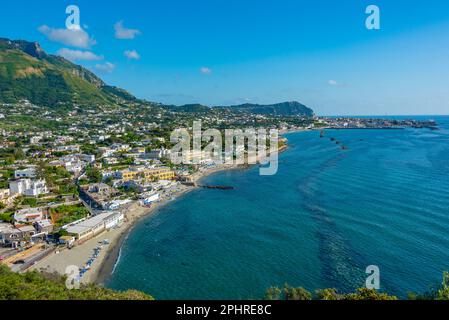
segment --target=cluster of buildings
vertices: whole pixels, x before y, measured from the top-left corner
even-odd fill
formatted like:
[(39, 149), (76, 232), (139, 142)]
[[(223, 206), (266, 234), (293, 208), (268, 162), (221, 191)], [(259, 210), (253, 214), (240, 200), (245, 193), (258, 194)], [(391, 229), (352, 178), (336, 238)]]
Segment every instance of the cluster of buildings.
[[(31, 208), (17, 211), (14, 215), (14, 223), (0, 223), (0, 246), (4, 247), (19, 248), (24, 248), (30, 245), (48, 240), (48, 235), (52, 233), (55, 229), (55, 225), (49, 217), (48, 209), (42, 208)], [(119, 211), (103, 211), (98, 214), (80, 220), (61, 227), (61, 229), (66, 231), (68, 235), (61, 238), (61, 242), (72, 246), (76, 241), (79, 245), (103, 232), (116, 227), (124, 220), (124, 214)]]
[(80, 197), (91, 207), (98, 210), (106, 210), (110, 201), (112, 201), (112, 198), (119, 194), (118, 190), (115, 189), (104, 183), (98, 183), (92, 184), (86, 186), (82, 186), (80, 190)]
[(121, 193), (116, 189), (122, 187), (128, 190), (132, 190), (140, 194), (155, 191), (161, 188), (165, 181), (168, 186), (176, 177), (175, 171), (165, 167), (152, 167), (134, 166), (126, 169), (114, 171), (103, 171), (103, 182), (82, 186), (80, 192), (80, 197), (93, 208), (100, 210), (111, 210), (121, 206), (125, 202), (121, 202), (114, 198)]
[(32, 197), (38, 197), (49, 193), (49, 190), (44, 179), (36, 179), (36, 167), (30, 167), (22, 170), (15, 170), (14, 175), (14, 180), (9, 182), (9, 189), (0, 189), (0, 201), (8, 205), (13, 201), (15, 197), (19, 196)]
[(0, 246), (8, 246), (14, 248), (24, 247), (30, 243), (40, 242), (46, 239), (47, 235), (54, 230), (54, 225), (49, 217), (48, 209), (44, 208), (31, 208), (27, 209), (17, 210), (14, 215), (14, 223), (0, 223)]
[[(26, 244), (44, 240), (46, 235), (65, 230), (69, 236), (60, 238), (70, 243), (77, 241), (81, 243), (121, 223), (124, 217), (120, 210), (126, 203), (139, 201), (141, 205), (147, 206), (164, 198), (170, 198), (175, 190), (180, 187), (177, 177), (187, 177), (192, 173), (190, 166), (177, 166), (175, 170), (165, 165), (171, 157), (169, 135), (173, 128), (183, 127), (192, 115), (172, 111), (153, 104), (130, 104), (125, 108), (103, 108), (100, 113), (96, 107), (81, 107), (71, 104), (69, 114), (62, 115), (51, 108), (36, 106), (25, 100), (13, 105), (0, 105), (1, 118), (12, 119), (25, 115), (63, 124), (68, 124), (63, 128), (41, 128), (31, 129), (27, 126), (20, 130), (7, 130), (0, 127), (0, 149), (19, 151), (24, 155), (12, 163), (0, 160), (0, 170), (9, 171), (14, 170), (13, 177), (8, 172), (8, 179), (0, 179), (4, 189), (0, 189), (0, 201), (8, 205), (6, 209), (0, 209), (0, 213), (14, 211), (13, 223), (0, 222), (0, 245), (15, 247), (22, 247)], [(88, 208), (91, 216), (60, 227), (53, 222), (45, 209), (27, 208), (27, 204), (33, 201), (25, 201), (16, 208), (14, 199), (24, 197), (43, 198), (38, 201), (39, 205), (45, 203), (52, 207), (64, 204), (67, 189), (61, 184), (68, 183), (74, 184), (78, 180), (79, 197)], [(254, 124), (254, 120), (244, 115), (232, 115), (224, 111), (212, 110), (212, 114), (202, 115), (203, 124), (212, 127), (216, 125), (235, 127)], [(45, 172), (46, 182), (31, 164), (44, 163), (45, 168), (52, 167), (64, 168), (70, 175), (53, 168)], [(267, 120), (262, 116), (257, 119), (257, 123)], [(86, 170), (87, 167), (99, 170)], [(197, 157), (192, 153), (191, 158)]]
[(422, 128), (427, 127), (432, 129), (437, 125), (435, 121), (431, 120), (427, 121), (421, 121), (402, 119), (401, 120), (392, 118), (362, 118), (340, 117), (326, 117), (324, 118), (319, 118), (316, 123), (321, 127), (331, 128), (336, 129), (379, 129), (402, 128)]
[(115, 144), (111, 146), (99, 148), (103, 159), (103, 162), (107, 165), (114, 165), (119, 163), (118, 153), (122, 157), (132, 160), (135, 164), (159, 164), (162, 159), (170, 159), (170, 150), (164, 148), (148, 150), (143, 146), (132, 148), (128, 145), (124, 144)]
[[(69, 236), (61, 237), (62, 242), (72, 245), (76, 242), (81, 244), (102, 232), (115, 227), (123, 221), (124, 215), (120, 210), (121, 206), (132, 201), (119, 190), (119, 188), (132, 189), (140, 194), (139, 198), (142, 205), (148, 205), (159, 200), (159, 194), (155, 191), (171, 186), (176, 177), (176, 172), (167, 167), (163, 167), (157, 161), (149, 163), (148, 159), (159, 160), (169, 155), (168, 151), (164, 149), (149, 151), (142, 147), (131, 148), (124, 144), (115, 144), (108, 148), (101, 148), (102, 161), (112, 158), (119, 153), (122, 158), (127, 156), (137, 159), (145, 159), (144, 165), (130, 165), (123, 169), (112, 170), (108, 169), (102, 171), (103, 181), (109, 180), (107, 184), (103, 182), (99, 183), (93, 183), (79, 187), (79, 197), (90, 208), (91, 216), (68, 224), (57, 229), (50, 216), (49, 208), (28, 208), (16, 210), (14, 214), (12, 223), (0, 222), (0, 246), (15, 248), (22, 248), (40, 242), (48, 240), (48, 235), (61, 230), (65, 230)], [(17, 196), (32, 197), (39, 197), (50, 193), (45, 180), (40, 178), (36, 166), (30, 165), (25, 167), (20, 168), (15, 170), (8, 189), (0, 189), (0, 201), (10, 205)], [(75, 177), (80, 178), (84, 175), (79, 175), (88, 165), (97, 166), (99, 162), (94, 155), (71, 152), (80, 150), (73, 145), (56, 147), (52, 152), (65, 152), (56, 159), (48, 162), (48, 166), (63, 167)], [(39, 137), (33, 141), (39, 143), (45, 138)], [(67, 142), (71, 140), (62, 139)]]
[(48, 165), (64, 167), (68, 172), (76, 175), (83, 171), (89, 164), (94, 164), (96, 159), (95, 155), (81, 154), (68, 154), (70, 155), (63, 156), (56, 160), (50, 161)]

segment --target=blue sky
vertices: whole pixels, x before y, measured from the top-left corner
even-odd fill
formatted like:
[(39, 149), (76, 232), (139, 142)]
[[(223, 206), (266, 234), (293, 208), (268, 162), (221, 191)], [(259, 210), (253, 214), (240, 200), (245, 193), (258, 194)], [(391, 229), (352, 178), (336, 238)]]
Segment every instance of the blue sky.
[[(409, 1), (401, 0), (275, 0), (264, 1), (244, 0), (174, 0), (80, 1), (42, 0), (37, 3), (23, 0), (7, 1), (1, 4), (0, 37), (39, 41), (47, 52), (65, 55), (94, 71), (108, 83), (122, 87), (139, 97), (154, 101), (177, 104), (194, 103), (221, 105), (244, 103), (271, 103), (290, 100), (297, 100), (311, 107), (320, 115), (350, 114), (354, 115), (449, 114), (449, 2), (444, 0)], [(66, 7), (73, 4), (80, 8), (83, 41), (75, 43), (64, 38)], [(381, 15), (381, 30), (368, 30), (365, 26), (365, 8), (371, 4), (378, 5)]]

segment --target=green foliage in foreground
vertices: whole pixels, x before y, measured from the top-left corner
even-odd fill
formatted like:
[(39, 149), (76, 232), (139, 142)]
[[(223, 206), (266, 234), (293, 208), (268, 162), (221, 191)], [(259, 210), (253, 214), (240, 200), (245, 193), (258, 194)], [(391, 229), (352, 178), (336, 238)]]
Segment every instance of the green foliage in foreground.
[[(24, 274), (13, 273), (5, 265), (0, 265), (0, 300), (155, 300), (150, 295), (134, 290), (130, 290), (123, 292), (116, 291), (96, 286), (92, 284), (88, 285), (82, 285), (79, 290), (70, 290), (66, 288), (65, 282), (65, 278), (54, 274), (42, 274), (36, 271), (28, 272)], [(301, 300), (305, 301), (310, 300), (398, 300), (397, 297), (373, 290), (363, 288), (359, 289), (354, 293), (344, 294), (340, 293), (335, 289), (328, 289), (318, 290), (313, 294), (301, 287), (297, 288), (287, 285), (283, 288), (273, 287), (267, 290), (265, 300)], [(422, 295), (409, 294), (409, 300), (449, 300), (449, 272), (443, 273), (443, 281), (438, 287)]]
[[(372, 289), (360, 288), (354, 293), (350, 293), (346, 294), (340, 293), (335, 289), (329, 289), (317, 290), (314, 294), (301, 287), (295, 288), (286, 284), (284, 288), (272, 287), (267, 290), (265, 297), (266, 300), (300, 300), (304, 301), (311, 300), (398, 300), (398, 297)], [(445, 272), (443, 275), (443, 279), (440, 285), (426, 293), (419, 295), (412, 293), (408, 293), (408, 300), (449, 300), (449, 272)]]
[(363, 288), (359, 289), (354, 293), (344, 294), (338, 293), (337, 289), (328, 289), (318, 290), (313, 294), (301, 287), (296, 288), (285, 285), (284, 289), (273, 287), (267, 290), (265, 298), (268, 300), (300, 300), (304, 301), (311, 300), (397, 300), (397, 297), (389, 295), (385, 293), (381, 293), (373, 289), (369, 289)]
[(65, 285), (65, 279), (55, 275), (45, 275), (41, 274), (36, 271), (23, 274), (12, 273), (6, 266), (0, 265), (0, 300), (153, 300), (152, 297), (141, 292), (132, 290), (121, 292), (98, 287), (94, 285), (87, 285), (83, 286), (78, 290), (68, 290)]

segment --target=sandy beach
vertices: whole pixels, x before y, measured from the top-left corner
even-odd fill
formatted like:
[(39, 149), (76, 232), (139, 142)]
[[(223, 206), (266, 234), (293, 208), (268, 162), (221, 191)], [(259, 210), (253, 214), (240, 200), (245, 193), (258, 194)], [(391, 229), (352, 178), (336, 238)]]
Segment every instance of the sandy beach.
[[(177, 190), (169, 195), (164, 197), (150, 208), (142, 206), (135, 202), (122, 209), (125, 215), (125, 220), (120, 226), (111, 230), (107, 231), (88, 241), (71, 249), (64, 249), (48, 256), (31, 267), (30, 270), (35, 270), (53, 273), (55, 272), (62, 275), (66, 274), (67, 267), (74, 266), (82, 268), (93, 255), (96, 248), (100, 247), (101, 251), (89, 271), (85, 273), (81, 279), (81, 283), (95, 283), (101, 285), (106, 281), (113, 271), (120, 254), (121, 247), (132, 229), (140, 219), (150, 216), (160, 208), (174, 199), (177, 199), (191, 191), (196, 189), (195, 187), (181, 185)], [(200, 170), (192, 176), (195, 182), (209, 175), (220, 171), (236, 169), (239, 166), (231, 165), (223, 165)], [(107, 245), (103, 244), (106, 239), (110, 243)]]

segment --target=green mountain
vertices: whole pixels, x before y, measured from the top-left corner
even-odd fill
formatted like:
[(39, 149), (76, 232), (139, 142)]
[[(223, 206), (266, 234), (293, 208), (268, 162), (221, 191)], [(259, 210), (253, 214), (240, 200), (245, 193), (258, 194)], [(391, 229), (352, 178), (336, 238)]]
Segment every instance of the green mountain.
[[(90, 71), (59, 56), (47, 54), (37, 42), (31, 42), (20, 40), (11, 40), (0, 37), (0, 103), (16, 103), (24, 99), (28, 100), (34, 104), (49, 107), (70, 107), (74, 104), (81, 106), (111, 106), (132, 102), (145, 103), (123, 89), (106, 85), (100, 78)], [(269, 105), (247, 104), (232, 106), (212, 107), (217, 108), (225, 109), (232, 112), (268, 115), (291, 116), (313, 116), (313, 110), (298, 102), (285, 102), (277, 104)], [(191, 104), (182, 106), (160, 106), (174, 112), (193, 113), (206, 113), (212, 111), (211, 107), (198, 104)]]
[(178, 106), (170, 105), (165, 107), (172, 111), (176, 112), (195, 113), (203, 113), (211, 111), (211, 107), (206, 106), (199, 104), (185, 104), (187, 105)]
[(285, 102), (271, 105), (247, 104), (232, 106), (224, 106), (210, 107), (199, 104), (190, 104), (179, 106), (166, 106), (171, 110), (176, 112), (197, 113), (205, 113), (209, 112), (214, 109), (225, 109), (231, 112), (248, 113), (252, 114), (267, 115), (290, 116), (300, 116), (311, 117), (315, 114), (313, 110), (298, 102)]
[(133, 101), (137, 99), (124, 90), (108, 86), (92, 72), (61, 57), (47, 54), (37, 42), (29, 42), (20, 40), (16, 41), (0, 38), (0, 102), (7, 103), (13, 103), (26, 99), (35, 104), (47, 106), (55, 106), (67, 104), (90, 105), (103, 105), (118, 104), (124, 101)]
[(245, 104), (227, 107), (222, 108), (228, 108), (235, 111), (246, 112), (254, 114), (268, 115), (291, 116), (302, 116), (311, 117), (315, 114), (313, 110), (298, 102), (295, 101), (291, 102), (286, 102), (275, 104), (269, 105), (249, 104)]

